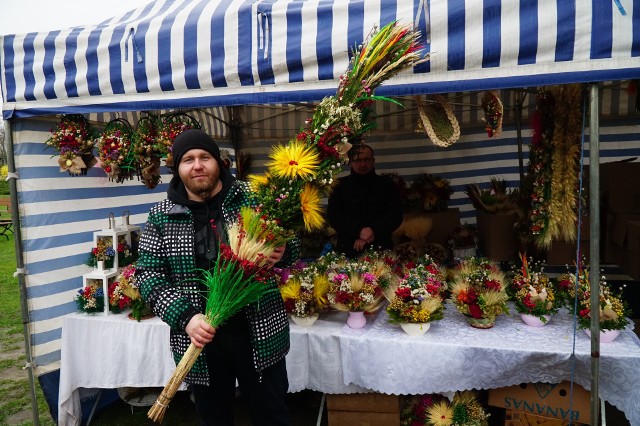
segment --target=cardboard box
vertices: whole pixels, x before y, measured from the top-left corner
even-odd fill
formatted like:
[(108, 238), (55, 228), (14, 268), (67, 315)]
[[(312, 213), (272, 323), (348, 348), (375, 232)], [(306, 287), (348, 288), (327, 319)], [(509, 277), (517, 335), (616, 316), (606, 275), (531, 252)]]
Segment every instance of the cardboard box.
[(517, 239), (514, 229), (514, 225), (517, 219), (516, 213), (508, 214), (489, 214), (478, 210), (476, 213), (480, 248), (484, 256), (496, 261), (510, 261), (516, 259), (518, 250)]
[(606, 243), (605, 256), (605, 263), (612, 263), (620, 266), (624, 266), (628, 248), (629, 223), (640, 221), (640, 214), (615, 214), (609, 213), (607, 216), (607, 225), (610, 229)]
[(328, 394), (326, 400), (328, 415), (328, 426), (399, 426), (400, 420), (401, 401), (399, 395), (390, 395), (375, 393), (369, 393), (365, 394)]
[(426, 238), (426, 242), (441, 244), (445, 249), (448, 248), (448, 242), (449, 236), (453, 229), (460, 225), (460, 212), (458, 208), (450, 208), (444, 212), (427, 213), (427, 216), (432, 219), (432, 227)]
[[(564, 420), (540, 416), (511, 410), (507, 410), (505, 418), (505, 426), (566, 426), (570, 424), (569, 420)], [(571, 425), (578, 426), (584, 424), (571, 421)]]
[(362, 394), (327, 394), (326, 398), (327, 410), (334, 411), (374, 412), (381, 413), (400, 413), (401, 407), (400, 397), (397, 395), (391, 395), (376, 393), (364, 393)]
[(600, 184), (603, 197), (603, 204), (608, 212), (621, 213), (640, 213), (640, 185), (637, 184), (637, 180), (640, 175), (640, 162), (614, 162), (600, 165)]
[(590, 392), (574, 383), (573, 388), (573, 399), (570, 413), (570, 382), (563, 382), (558, 384), (537, 383), (533, 384), (524, 384), (489, 390), (488, 404), (494, 406), (505, 408), (509, 410), (518, 411), (539, 416), (555, 418), (562, 420), (573, 420), (571, 422), (590, 423)]
[[(577, 245), (576, 242), (568, 242), (555, 240), (547, 251), (547, 264), (552, 265), (574, 265), (576, 260)], [(582, 240), (580, 245), (582, 257), (588, 262), (590, 261), (590, 240)]]
[(383, 413), (363, 412), (341, 411), (328, 411), (328, 426), (400, 426), (400, 413)]

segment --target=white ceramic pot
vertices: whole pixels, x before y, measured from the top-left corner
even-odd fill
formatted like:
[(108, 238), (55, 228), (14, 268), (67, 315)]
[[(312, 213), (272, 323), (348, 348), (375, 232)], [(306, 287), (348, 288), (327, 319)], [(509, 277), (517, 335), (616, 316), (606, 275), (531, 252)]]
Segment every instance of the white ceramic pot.
[(366, 324), (366, 319), (364, 315), (364, 312), (360, 311), (357, 311), (348, 313), (347, 324), (350, 328), (355, 329), (359, 329), (363, 328)]
[(550, 315), (543, 315), (543, 316), (546, 320), (547, 321), (543, 321), (538, 317), (534, 315), (527, 314), (521, 313), (520, 316), (523, 322), (528, 325), (534, 327), (541, 327), (547, 324), (549, 321), (551, 317)]
[(305, 326), (303, 327), (311, 326), (318, 319), (319, 315), (318, 313), (314, 313), (304, 317), (297, 316), (295, 315), (291, 315), (291, 317), (294, 323), (300, 326)]
[(101, 260), (98, 260), (97, 263), (97, 269), (101, 271), (104, 271), (105, 267), (105, 262)]
[[(600, 342), (603, 343), (609, 343), (616, 339), (620, 333), (621, 330), (600, 330)], [(586, 334), (590, 337), (591, 337), (591, 333), (589, 329), (585, 329)]]
[(409, 335), (416, 336), (425, 334), (430, 328), (430, 323), (399, 323), (404, 332)]

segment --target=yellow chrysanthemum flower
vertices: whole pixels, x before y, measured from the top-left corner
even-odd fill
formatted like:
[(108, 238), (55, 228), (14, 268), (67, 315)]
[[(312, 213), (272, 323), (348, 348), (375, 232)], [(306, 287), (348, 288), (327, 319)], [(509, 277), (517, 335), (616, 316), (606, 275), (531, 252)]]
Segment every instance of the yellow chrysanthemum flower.
[(290, 278), (280, 289), (281, 295), (284, 300), (289, 300), (291, 299), (296, 300), (300, 297), (301, 287), (301, 283), (299, 279), (295, 278)]
[(270, 156), (272, 160), (266, 164), (273, 176), (295, 179), (301, 178), (303, 179), (312, 178), (315, 174), (319, 165), (319, 156), (313, 147), (308, 146), (303, 142), (295, 140), (285, 145), (280, 145), (273, 147)]
[(321, 196), (318, 188), (310, 184), (305, 184), (305, 185), (300, 195), (301, 209), (306, 230), (311, 231), (322, 228), (324, 221), (322, 213), (322, 209), (320, 204)]
[(428, 419), (430, 424), (434, 426), (451, 426), (453, 419), (453, 410), (446, 401), (441, 401), (434, 404), (427, 409), (427, 413)]

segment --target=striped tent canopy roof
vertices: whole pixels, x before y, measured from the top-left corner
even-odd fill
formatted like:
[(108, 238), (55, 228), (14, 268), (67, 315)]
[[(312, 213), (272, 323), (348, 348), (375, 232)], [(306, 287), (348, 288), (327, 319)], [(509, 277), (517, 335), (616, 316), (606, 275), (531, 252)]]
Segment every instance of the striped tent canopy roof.
[(395, 20), (416, 25), (422, 32), (425, 51), (433, 53), (432, 60), (394, 78), (377, 92), (384, 95), (404, 95), (504, 88), (635, 78), (640, 74), (640, 6), (636, 1), (496, 0), (473, 1), (457, 0), (159, 0), (97, 25), (49, 32), (2, 36), (0, 41), (3, 114), (5, 118), (61, 113), (138, 110), (309, 101), (335, 93), (339, 75), (348, 67), (349, 51), (363, 41), (373, 28)]

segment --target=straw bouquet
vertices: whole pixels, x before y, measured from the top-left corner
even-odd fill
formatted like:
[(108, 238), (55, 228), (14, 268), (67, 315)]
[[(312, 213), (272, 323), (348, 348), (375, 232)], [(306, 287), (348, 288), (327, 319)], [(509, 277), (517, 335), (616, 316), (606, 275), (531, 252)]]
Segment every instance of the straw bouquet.
[(306, 120), (306, 127), (285, 145), (274, 146), (271, 151), (266, 174), (259, 176), (249, 176), (261, 212), (268, 217), (278, 218), (283, 227), (288, 229), (312, 231), (322, 229), (324, 222), (320, 201), (326, 197), (335, 178), (342, 170), (342, 165), (348, 161), (347, 153), (351, 147), (349, 141), (368, 131), (374, 125), (371, 115), (371, 106), (375, 101), (384, 100), (395, 102), (391, 99), (374, 95), (374, 90), (386, 80), (426, 59), (418, 42), (419, 33), (406, 26), (391, 22), (375, 33), (354, 52), (347, 71), (340, 77), (336, 95), (324, 98), (317, 106), (312, 117)]
[[(341, 172), (341, 166), (347, 159), (347, 153), (350, 147), (348, 140), (367, 131), (373, 124), (370, 118), (370, 107), (374, 101), (388, 98), (373, 96), (373, 91), (385, 80), (423, 60), (418, 40), (419, 34), (409, 27), (393, 22), (384, 27), (355, 51), (346, 73), (341, 76), (336, 95), (322, 100), (316, 108), (312, 117), (306, 121), (307, 127), (286, 144), (272, 148), (266, 174), (250, 176), (251, 201), (256, 207), (243, 210), (237, 222), (228, 229), (229, 246), (221, 245), (219, 261), (210, 273), (205, 273), (203, 280), (209, 287), (220, 290), (209, 294), (205, 317), (215, 328), (240, 309), (257, 300), (271, 290), (261, 282), (266, 261), (276, 248), (282, 246), (300, 230), (311, 231), (321, 229), (324, 223), (320, 201), (327, 194), (336, 175)], [(161, 421), (168, 403), (202, 350), (191, 345), (179, 364), (175, 373), (148, 414), (153, 421)], [(226, 301), (217, 300), (223, 294)]]

